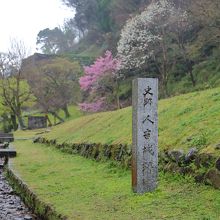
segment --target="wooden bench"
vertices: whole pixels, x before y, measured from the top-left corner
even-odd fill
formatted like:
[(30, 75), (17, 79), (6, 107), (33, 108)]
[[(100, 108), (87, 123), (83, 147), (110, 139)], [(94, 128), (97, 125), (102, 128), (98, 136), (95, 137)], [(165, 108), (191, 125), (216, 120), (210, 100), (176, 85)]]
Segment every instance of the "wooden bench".
[(0, 158), (4, 158), (4, 164), (5, 166), (8, 162), (8, 159), (14, 157), (16, 157), (17, 154), (15, 149), (11, 148), (7, 148), (5, 149), (0, 149)]
[(9, 142), (13, 142), (14, 140), (14, 135), (11, 133), (0, 133), (0, 143)]

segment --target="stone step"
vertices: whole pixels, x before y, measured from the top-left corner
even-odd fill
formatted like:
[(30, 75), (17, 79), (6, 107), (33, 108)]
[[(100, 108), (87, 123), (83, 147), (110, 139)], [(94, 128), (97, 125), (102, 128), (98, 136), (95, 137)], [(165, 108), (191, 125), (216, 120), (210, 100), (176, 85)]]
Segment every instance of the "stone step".
[(9, 143), (7, 142), (3, 142), (5, 143), (0, 143), (0, 149), (4, 149), (8, 147), (9, 145)]
[(8, 148), (6, 149), (0, 149), (0, 158), (3, 157), (16, 157), (16, 150), (12, 148)]
[(13, 142), (14, 141), (14, 137), (13, 133), (0, 133), (0, 143), (9, 142)]

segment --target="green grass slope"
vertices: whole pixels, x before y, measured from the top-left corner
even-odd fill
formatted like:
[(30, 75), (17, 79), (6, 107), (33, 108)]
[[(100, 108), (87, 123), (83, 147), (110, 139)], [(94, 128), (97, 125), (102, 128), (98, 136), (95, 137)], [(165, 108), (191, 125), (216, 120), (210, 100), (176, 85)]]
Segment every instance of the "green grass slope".
[[(182, 177), (175, 175), (160, 173), (158, 187), (155, 192), (139, 195), (133, 194), (131, 190), (131, 176), (129, 170), (124, 170), (110, 162), (100, 163), (74, 155), (66, 154), (54, 148), (39, 144), (33, 144), (30, 140), (26, 141), (15, 141), (15, 145), (18, 155), (13, 161), (12, 167), (36, 194), (45, 202), (53, 205), (55, 210), (71, 219), (186, 219), (219, 219), (220, 213), (219, 191), (211, 187), (196, 184), (190, 176)], [(220, 151), (215, 149), (215, 145), (220, 143), (220, 88), (183, 95), (159, 101), (159, 144), (160, 150), (178, 148), (186, 150), (191, 147), (196, 147), (202, 151), (207, 151), (220, 155)], [(131, 119), (132, 109), (130, 107), (117, 111), (100, 113), (79, 117), (52, 128), (52, 132), (43, 134), (49, 139), (55, 139), (59, 142), (82, 142), (123, 143), (131, 144)], [(23, 133), (16, 133), (17, 137), (23, 134), (32, 137), (43, 130), (27, 131)]]
[[(196, 92), (174, 97), (159, 101), (159, 145), (160, 149), (183, 149), (185, 150), (191, 147), (196, 147), (203, 150), (214, 152), (215, 145), (220, 143), (220, 88), (215, 88), (204, 91)], [(77, 143), (81, 142), (96, 143), (104, 143), (108, 144), (115, 143), (124, 143), (131, 144), (132, 128), (132, 111), (131, 106), (117, 111), (107, 112), (89, 115), (72, 120), (53, 128), (51, 132), (45, 135), (49, 139), (57, 139), (58, 142), (68, 142)]]
[(130, 171), (119, 168), (114, 166), (110, 163), (98, 163), (94, 161), (83, 158), (77, 155), (72, 155), (63, 153), (56, 149), (39, 144), (34, 144), (30, 141), (16, 141), (15, 144), (18, 155), (13, 161), (12, 166), (33, 191), (38, 195), (41, 200), (52, 205), (58, 213), (65, 215), (71, 220), (77, 219), (82, 220), (105, 219), (112, 220), (119, 219), (117, 220), (173, 219), (177, 220), (200, 219), (219, 219), (220, 213), (220, 191), (207, 186), (195, 184), (192, 179), (178, 176), (160, 173), (158, 187), (156, 191), (142, 195), (132, 194), (131, 185), (131, 178)]

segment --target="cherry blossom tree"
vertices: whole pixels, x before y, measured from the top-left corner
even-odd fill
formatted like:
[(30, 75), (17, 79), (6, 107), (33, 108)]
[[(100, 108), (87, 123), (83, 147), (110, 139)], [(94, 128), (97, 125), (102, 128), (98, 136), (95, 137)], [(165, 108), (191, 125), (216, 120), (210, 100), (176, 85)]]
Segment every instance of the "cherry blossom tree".
[(83, 111), (97, 112), (98, 111), (115, 108), (115, 107), (120, 108), (119, 98), (118, 93), (118, 76), (117, 72), (119, 68), (120, 64), (119, 60), (113, 57), (112, 53), (107, 50), (103, 57), (99, 57), (91, 66), (84, 67), (85, 75), (81, 77), (79, 81), (81, 90), (87, 93), (89, 102), (80, 103), (79, 105)]

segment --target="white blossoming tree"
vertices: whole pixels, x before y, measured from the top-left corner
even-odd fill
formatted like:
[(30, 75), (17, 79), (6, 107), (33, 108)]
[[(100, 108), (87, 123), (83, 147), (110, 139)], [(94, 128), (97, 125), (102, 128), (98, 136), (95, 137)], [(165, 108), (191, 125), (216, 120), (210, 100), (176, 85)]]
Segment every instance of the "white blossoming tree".
[(174, 58), (178, 50), (178, 44), (173, 42), (178, 42), (179, 34), (186, 29), (187, 24), (187, 14), (183, 11), (167, 0), (161, 0), (157, 1), (153, 1), (140, 15), (137, 15), (129, 20), (127, 22), (121, 33), (121, 37), (118, 44), (118, 56), (121, 61), (121, 68), (131, 70), (142, 69), (153, 62), (159, 75), (163, 93), (167, 97), (167, 85), (169, 77), (169, 73), (175, 63)]

